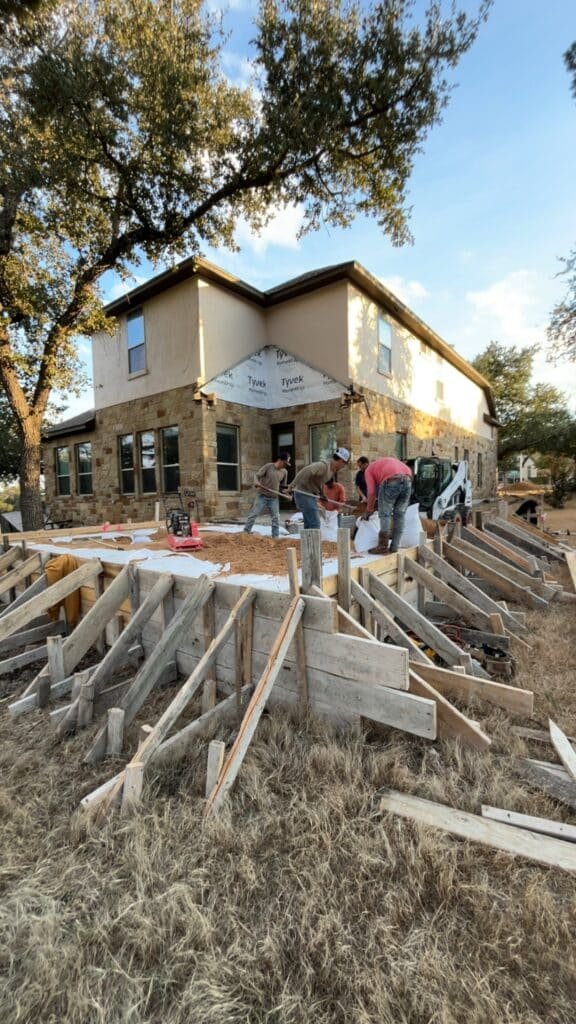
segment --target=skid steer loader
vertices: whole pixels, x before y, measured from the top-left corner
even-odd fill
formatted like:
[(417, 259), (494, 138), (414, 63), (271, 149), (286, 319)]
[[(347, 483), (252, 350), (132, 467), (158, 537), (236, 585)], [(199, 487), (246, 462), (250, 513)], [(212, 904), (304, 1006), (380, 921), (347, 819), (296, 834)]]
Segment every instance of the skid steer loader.
[(467, 460), (453, 463), (449, 460), (434, 456), (423, 456), (418, 458), (406, 460), (413, 473), (413, 480), (411, 502), (418, 502), (422, 513), (432, 520), (444, 519), (449, 520), (459, 517), (465, 526), (470, 516), (472, 507), (472, 486), (469, 477)]

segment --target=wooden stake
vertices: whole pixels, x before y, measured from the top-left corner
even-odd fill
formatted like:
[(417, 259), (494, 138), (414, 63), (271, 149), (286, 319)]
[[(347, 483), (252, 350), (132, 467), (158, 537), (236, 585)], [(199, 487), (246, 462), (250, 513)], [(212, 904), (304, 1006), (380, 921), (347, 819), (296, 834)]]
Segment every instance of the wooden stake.
[(122, 794), (121, 814), (125, 815), (136, 809), (141, 802), (144, 779), (144, 763), (137, 761), (133, 761), (126, 765)]
[(89, 725), (92, 721), (93, 711), (94, 687), (92, 681), (88, 681), (83, 683), (78, 700), (78, 724), (79, 728), (83, 728)]
[(109, 757), (116, 757), (120, 755), (122, 751), (124, 739), (124, 722), (125, 714), (123, 708), (113, 707), (108, 710), (107, 723), (108, 723), (107, 734), (107, 744), (106, 755)]
[(207, 761), (207, 771), (205, 793), (207, 800), (216, 785), (223, 765), (226, 747), (223, 741), (214, 740), (209, 743)]
[[(215, 601), (215, 597), (213, 593), (204, 607), (203, 612), (204, 651), (207, 651), (216, 634)], [(202, 715), (215, 706), (217, 688), (215, 675), (211, 671), (204, 682), (203, 689), (201, 707)]]
[[(297, 674), (301, 713), (305, 715), (308, 705), (308, 683), (305, 641), (303, 625), (300, 620), (295, 636)], [(299, 597), (301, 592), (298, 577), (296, 550), (290, 546), (287, 550), (288, 572), (291, 599)]]
[(64, 661), (64, 651), (63, 646), (64, 642), (61, 636), (48, 636), (47, 641), (48, 673), (50, 683), (55, 683), (65, 678), (68, 673), (65, 672)]
[(351, 567), (350, 544), (350, 529), (339, 528), (337, 532), (338, 556), (338, 604), (344, 611), (349, 612), (351, 601)]
[(303, 530), (300, 535), (301, 543), (302, 579), (302, 588), (306, 593), (310, 586), (315, 585), (322, 587), (322, 564), (321, 541), (321, 530), (311, 529)]

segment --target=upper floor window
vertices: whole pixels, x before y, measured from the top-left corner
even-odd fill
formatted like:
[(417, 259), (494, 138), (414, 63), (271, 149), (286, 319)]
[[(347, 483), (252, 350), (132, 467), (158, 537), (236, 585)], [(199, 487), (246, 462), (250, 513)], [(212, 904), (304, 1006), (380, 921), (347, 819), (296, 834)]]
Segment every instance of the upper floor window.
[(310, 455), (310, 461), (313, 462), (330, 459), (338, 447), (337, 438), (337, 425), (335, 421), (321, 424), (311, 425), (309, 429)]
[(436, 399), (442, 401), (444, 400), (444, 384), (441, 380), (436, 380)]
[(177, 492), (180, 482), (179, 455), (179, 447), (178, 426), (171, 426), (161, 429), (162, 449), (162, 458), (163, 490), (167, 493)]
[(156, 448), (154, 431), (145, 431), (139, 434), (139, 450), (140, 472), (141, 489), (142, 493), (151, 493), (155, 492), (157, 488), (156, 479)]
[(390, 375), (391, 371), (392, 333), (392, 326), (381, 312), (378, 318), (378, 364), (377, 368), (379, 373)]
[(121, 491), (125, 494), (135, 494), (135, 473), (134, 450), (134, 436), (131, 434), (119, 436), (119, 455), (120, 471)]
[(76, 459), (77, 489), (79, 495), (87, 495), (93, 493), (92, 478), (92, 446), (90, 442), (85, 442), (75, 445)]
[(128, 315), (127, 320), (127, 334), (128, 362), (129, 374), (139, 373), (145, 371), (146, 367), (145, 335), (144, 328), (144, 317), (143, 310), (141, 309)]
[(216, 427), (217, 455), (217, 469), (218, 491), (236, 491), (240, 489), (239, 429), (237, 426), (218, 423)]
[(68, 446), (57, 447), (55, 453), (56, 487), (58, 495), (62, 495), (66, 496), (71, 494), (71, 475), (70, 450)]

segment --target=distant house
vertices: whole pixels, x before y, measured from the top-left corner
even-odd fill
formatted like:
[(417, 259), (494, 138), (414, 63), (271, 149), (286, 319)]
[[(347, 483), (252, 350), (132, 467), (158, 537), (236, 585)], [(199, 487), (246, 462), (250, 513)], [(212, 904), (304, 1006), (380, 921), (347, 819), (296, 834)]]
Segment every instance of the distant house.
[[(253, 498), (253, 471), (283, 448), (292, 452), (294, 469), (331, 454), (339, 444), (371, 459), (390, 452), (404, 458), (433, 453), (455, 460), (468, 459), (476, 497), (494, 493), (496, 481), (496, 418), (488, 382), (361, 265), (351, 262), (320, 269), (263, 292), (200, 259), (189, 259), (111, 303), (105, 311), (118, 320), (115, 335), (98, 334), (93, 338), (94, 410), (48, 429), (45, 439), (46, 495), (53, 517), (88, 522), (151, 518), (156, 500), (174, 501), (180, 484), (190, 494), (201, 517), (229, 518), (244, 515)], [(341, 480), (351, 488), (353, 466), (342, 473)]]

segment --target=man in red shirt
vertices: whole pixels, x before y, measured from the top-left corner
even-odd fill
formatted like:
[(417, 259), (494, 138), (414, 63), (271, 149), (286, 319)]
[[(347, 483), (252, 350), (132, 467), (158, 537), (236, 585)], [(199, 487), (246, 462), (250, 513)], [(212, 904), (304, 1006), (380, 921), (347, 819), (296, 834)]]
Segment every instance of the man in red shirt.
[(367, 491), (367, 509), (364, 518), (368, 519), (374, 510), (377, 500), (380, 528), (377, 547), (369, 551), (375, 554), (387, 554), (390, 536), (391, 519), (393, 520), (392, 537), (390, 552), (398, 552), (399, 542), (403, 531), (405, 514), (408, 506), (412, 488), (412, 472), (408, 466), (394, 457), (383, 457), (371, 463), (365, 470), (365, 480)]
[(323, 497), (319, 500), (322, 507), (329, 511), (340, 510), (341, 505), (346, 503), (346, 492), (344, 486), (332, 478), (323, 485)]

